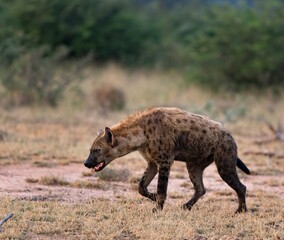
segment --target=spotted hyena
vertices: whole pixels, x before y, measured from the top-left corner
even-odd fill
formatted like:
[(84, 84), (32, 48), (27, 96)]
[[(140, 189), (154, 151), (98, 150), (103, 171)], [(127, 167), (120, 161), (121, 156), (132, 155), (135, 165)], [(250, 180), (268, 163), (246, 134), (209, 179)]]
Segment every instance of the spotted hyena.
[[(156, 202), (158, 206), (153, 210), (162, 209), (167, 195), (167, 189), (170, 170), (174, 160), (185, 162), (189, 175), (194, 187), (195, 192), (191, 199), (182, 207), (189, 210), (205, 192), (203, 181), (203, 172), (206, 167), (215, 161), (219, 173), (222, 178), (229, 186), (235, 190), (238, 196), (239, 203), (237, 212), (247, 211), (245, 198), (246, 188), (240, 181), (237, 174), (236, 165), (248, 175), (250, 172), (243, 162), (237, 157), (237, 147), (233, 138), (230, 134), (221, 124), (203, 116), (183, 111), (176, 108), (152, 108), (134, 114), (110, 128), (106, 127), (104, 131), (100, 131), (91, 148), (89, 157), (84, 164), (87, 168), (92, 168), (96, 171), (100, 171), (116, 158), (123, 156), (134, 151), (139, 151), (142, 156), (146, 159), (148, 166), (141, 179), (139, 185), (139, 193), (144, 196)], [(157, 193), (152, 193), (147, 190), (148, 186), (158, 172), (158, 178)]]

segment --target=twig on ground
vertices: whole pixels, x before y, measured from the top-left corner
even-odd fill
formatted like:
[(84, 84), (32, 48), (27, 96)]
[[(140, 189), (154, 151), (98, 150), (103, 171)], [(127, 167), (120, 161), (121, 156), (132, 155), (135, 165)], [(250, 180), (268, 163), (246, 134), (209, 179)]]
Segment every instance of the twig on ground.
[(282, 123), (279, 118), (277, 128), (274, 127), (270, 122), (266, 121), (266, 124), (271, 132), (273, 133), (273, 136), (256, 140), (253, 142), (257, 144), (271, 143), (269, 142), (279, 141), (283, 141), (284, 143), (284, 134), (282, 126)]
[(10, 219), (13, 215), (13, 213), (9, 213), (0, 223), (0, 231), (2, 231), (2, 225)]

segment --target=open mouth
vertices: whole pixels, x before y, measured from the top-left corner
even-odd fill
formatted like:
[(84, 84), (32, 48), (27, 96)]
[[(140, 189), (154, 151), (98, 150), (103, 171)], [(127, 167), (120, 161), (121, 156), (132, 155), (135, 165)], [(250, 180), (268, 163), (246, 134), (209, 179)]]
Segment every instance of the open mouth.
[(93, 169), (95, 172), (100, 171), (104, 168), (105, 164), (104, 160), (103, 162), (100, 163), (96, 165)]

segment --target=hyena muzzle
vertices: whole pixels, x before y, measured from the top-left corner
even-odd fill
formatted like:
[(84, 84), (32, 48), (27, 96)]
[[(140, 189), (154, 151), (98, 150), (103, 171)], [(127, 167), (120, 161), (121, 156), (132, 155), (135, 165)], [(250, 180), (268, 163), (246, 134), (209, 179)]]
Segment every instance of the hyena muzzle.
[[(242, 212), (247, 211), (246, 202), (246, 188), (240, 181), (236, 169), (236, 165), (247, 174), (251, 174), (249, 170), (246, 166), (238, 157), (236, 144), (230, 133), (217, 122), (203, 116), (183, 111), (176, 108), (152, 108), (141, 112), (135, 113), (111, 128), (106, 127), (104, 131), (100, 131), (91, 148), (89, 156), (84, 165), (88, 168), (92, 168), (96, 171), (100, 171), (116, 158), (123, 156), (134, 151), (139, 151), (142, 156), (146, 159), (148, 166), (141, 179), (139, 185), (139, 193), (144, 196), (156, 202), (157, 206), (154, 211), (162, 209), (167, 195), (167, 189), (170, 170), (174, 160), (185, 162), (189, 175), (194, 187), (194, 193), (191, 199), (183, 205), (183, 209), (191, 209), (201, 196), (205, 195), (205, 189), (203, 183), (203, 170), (214, 161), (222, 179), (232, 188), (236, 191), (238, 197), (239, 205), (236, 212)], [(157, 194), (149, 192), (147, 187), (158, 172)]]

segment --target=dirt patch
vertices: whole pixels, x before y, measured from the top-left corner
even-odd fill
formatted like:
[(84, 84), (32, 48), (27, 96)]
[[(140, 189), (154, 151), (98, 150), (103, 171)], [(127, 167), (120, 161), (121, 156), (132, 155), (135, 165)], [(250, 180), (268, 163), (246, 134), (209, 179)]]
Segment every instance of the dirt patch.
[(47, 168), (37, 167), (32, 164), (26, 163), (28, 164), (18, 164), (14, 166), (5, 166), (0, 169), (0, 192), (2, 196), (8, 196), (12, 198), (28, 199), (33, 200), (52, 200), (74, 202), (86, 201), (93, 198), (114, 198), (117, 192), (122, 192), (126, 190), (125, 184), (119, 182), (115, 183), (104, 183), (109, 185), (104, 190), (83, 188), (68, 186), (47, 186), (36, 182), (32, 183), (27, 182), (27, 179), (39, 179), (43, 177), (50, 176), (57, 177), (71, 183), (75, 183), (80, 180), (90, 178), (94, 181), (98, 181), (97, 177), (83, 177), (82, 172), (86, 170), (82, 164), (72, 164), (65, 166), (59, 166), (51, 168)]
[[(37, 167), (30, 163), (5, 166), (2, 166), (0, 170), (0, 192), (1, 196), (7, 196), (18, 199), (28, 199), (34, 201), (54, 200), (57, 201), (78, 202), (87, 201), (94, 198), (116, 199), (121, 197), (132, 198), (139, 196), (136, 185), (130, 181), (126, 182), (112, 181), (101, 181), (96, 175), (86, 174), (86, 170), (83, 164), (72, 164), (65, 166), (57, 166), (50, 168)], [(241, 181), (248, 187), (248, 197), (250, 192), (261, 190), (278, 196), (284, 200), (284, 176), (272, 176), (254, 175), (248, 176), (244, 174), (240, 174)], [(174, 204), (176, 198), (182, 198), (185, 194), (189, 198), (193, 192), (192, 185), (188, 177), (186, 172), (181, 172), (182, 167), (179, 163), (175, 163), (169, 181), (169, 194), (168, 203)], [(220, 177), (217, 172), (216, 168), (213, 164), (205, 170), (204, 177), (204, 183), (207, 190), (207, 195), (216, 194), (226, 192), (229, 194), (235, 194), (232, 189), (227, 186)], [(63, 179), (69, 184), (68, 186), (44, 185), (37, 181), (31, 182), (26, 179), (39, 179), (47, 176), (51, 176)], [(93, 183), (99, 183), (101, 187), (85, 188), (77, 184), (84, 181), (89, 181)], [(149, 187), (150, 191), (155, 191), (156, 188), (157, 176)], [(141, 177), (144, 169), (132, 173), (133, 177)]]

